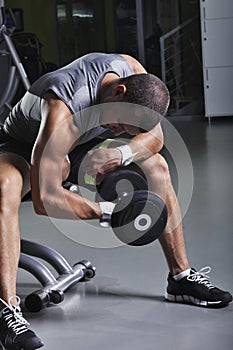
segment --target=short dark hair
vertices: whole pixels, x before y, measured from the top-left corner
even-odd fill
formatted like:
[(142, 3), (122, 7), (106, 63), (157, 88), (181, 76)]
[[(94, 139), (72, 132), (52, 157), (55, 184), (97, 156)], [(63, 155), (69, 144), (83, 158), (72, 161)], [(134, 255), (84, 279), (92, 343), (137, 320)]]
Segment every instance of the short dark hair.
[(170, 95), (168, 90), (165, 84), (156, 76), (152, 74), (145, 73), (127, 76), (129, 77), (120, 78), (120, 83), (125, 85), (127, 90), (122, 101), (141, 105), (153, 110), (158, 113), (163, 117), (167, 111), (169, 105), (170, 99)]

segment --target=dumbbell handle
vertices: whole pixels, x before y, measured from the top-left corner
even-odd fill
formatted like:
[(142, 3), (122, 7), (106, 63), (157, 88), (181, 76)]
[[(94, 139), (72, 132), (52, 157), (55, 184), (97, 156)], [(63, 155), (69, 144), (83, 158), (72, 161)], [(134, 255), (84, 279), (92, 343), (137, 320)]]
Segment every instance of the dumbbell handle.
[(70, 182), (66, 182), (66, 181), (62, 183), (63, 188), (64, 188), (70, 191), (71, 192), (78, 194), (81, 194), (80, 190), (78, 185)]
[(112, 214), (107, 213), (103, 213), (101, 216), (100, 220), (99, 221), (100, 226), (104, 228), (108, 228), (111, 227), (111, 218)]
[[(99, 203), (102, 213), (101, 217), (99, 222), (102, 227), (106, 228), (111, 227), (111, 219), (112, 213), (114, 209), (116, 204), (115, 204), (111, 202), (99, 202)], [(81, 194), (80, 190), (78, 185), (68, 182), (64, 182), (63, 185), (64, 188), (72, 192), (79, 194)]]

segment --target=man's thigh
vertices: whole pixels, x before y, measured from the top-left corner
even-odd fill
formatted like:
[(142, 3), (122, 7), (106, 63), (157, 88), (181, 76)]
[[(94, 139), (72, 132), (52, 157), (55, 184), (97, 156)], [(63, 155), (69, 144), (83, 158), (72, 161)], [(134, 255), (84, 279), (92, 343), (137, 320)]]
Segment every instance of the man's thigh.
[(18, 141), (7, 135), (1, 126), (0, 128), (0, 178), (2, 182), (8, 178), (12, 183), (12, 185), (16, 184), (21, 187), (22, 193), (22, 198), (30, 189), (30, 160), (32, 145)]

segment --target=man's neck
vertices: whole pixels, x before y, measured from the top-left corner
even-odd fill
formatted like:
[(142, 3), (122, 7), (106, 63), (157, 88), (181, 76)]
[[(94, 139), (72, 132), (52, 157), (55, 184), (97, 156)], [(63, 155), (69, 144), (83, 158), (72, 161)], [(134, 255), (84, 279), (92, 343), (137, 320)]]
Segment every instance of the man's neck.
[(115, 81), (116, 83), (118, 79), (119, 81), (119, 76), (117, 74), (110, 72), (112, 73), (107, 73), (102, 80), (100, 87), (99, 98), (101, 103), (102, 99), (103, 101), (103, 98), (110, 87)]

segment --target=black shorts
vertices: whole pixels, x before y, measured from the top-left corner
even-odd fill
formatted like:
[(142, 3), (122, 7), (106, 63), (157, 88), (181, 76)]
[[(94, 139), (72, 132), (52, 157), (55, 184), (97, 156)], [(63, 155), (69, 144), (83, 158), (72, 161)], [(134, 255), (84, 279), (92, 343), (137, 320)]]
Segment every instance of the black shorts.
[(17, 154), (21, 156), (30, 164), (30, 161), (32, 149), (33, 145), (28, 144), (30, 143), (21, 142), (12, 138), (6, 133), (5, 132), (1, 126), (0, 129), (0, 154), (5, 153), (12, 153)]
[[(79, 145), (75, 147), (73, 151), (69, 154), (69, 158), (71, 167), (69, 175), (67, 181), (81, 185), (86, 187), (93, 190), (93, 186), (86, 183), (84, 179), (84, 174), (81, 170), (80, 165), (87, 152), (103, 142), (104, 140), (113, 136), (108, 130), (99, 136), (85, 143)], [(4, 132), (3, 128), (0, 128), (0, 153), (13, 153), (17, 154), (21, 156), (30, 164), (31, 160), (31, 156), (33, 145), (29, 144), (25, 142), (21, 142), (14, 139)]]

